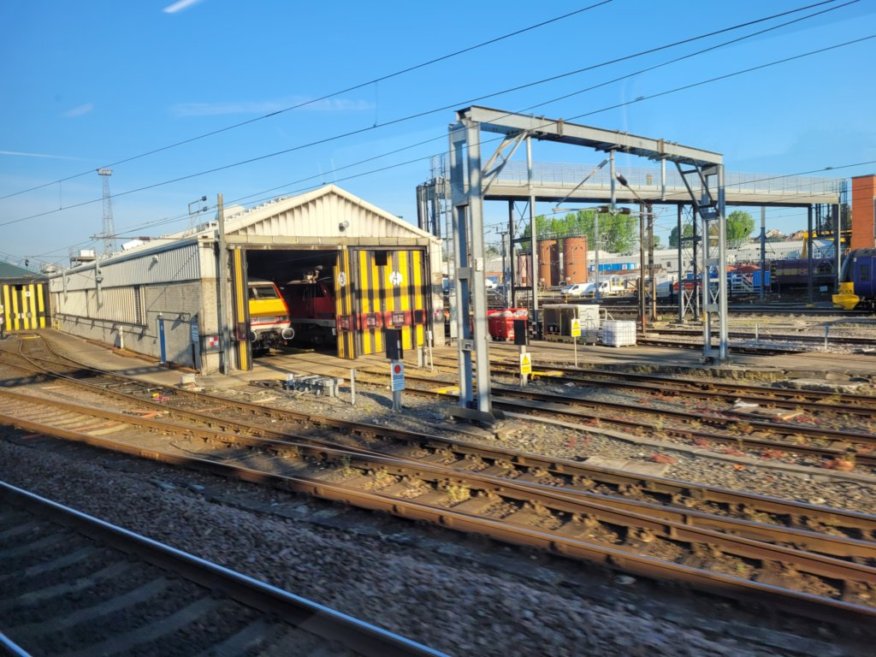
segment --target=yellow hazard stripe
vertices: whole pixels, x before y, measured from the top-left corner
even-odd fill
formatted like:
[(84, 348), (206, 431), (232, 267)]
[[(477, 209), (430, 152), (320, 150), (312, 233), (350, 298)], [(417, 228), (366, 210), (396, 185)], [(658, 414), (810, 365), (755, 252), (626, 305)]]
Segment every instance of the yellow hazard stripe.
[(12, 327), (11, 315), (11, 305), (9, 291), (10, 285), (2, 285), (3, 296), (2, 301), (3, 311), (1, 316), (0, 314), (0, 322), (5, 322), (4, 328), (11, 331)]
[[(336, 328), (338, 352), (339, 357), (346, 359), (355, 359), (354, 339), (354, 320), (352, 313), (353, 278), (351, 274), (350, 257), (349, 250), (343, 249), (338, 255), (335, 273), (336, 314), (338, 318), (345, 317), (350, 323), (347, 330), (343, 329), (338, 321)], [(340, 286), (340, 276), (342, 272), (346, 279), (345, 285)]]
[(386, 309), (381, 302), (381, 294), (386, 288), (381, 275), (380, 269), (376, 263), (376, 256), (373, 251), (369, 251), (368, 255), (371, 265), (371, 277), (369, 278), (368, 295), (371, 300), (371, 312), (379, 315), (379, 324), (374, 333), (374, 350), (370, 353), (381, 353), (384, 351), (383, 328), (383, 319)]
[[(422, 252), (419, 250), (412, 251), (413, 288), (414, 292), (413, 307), (415, 312), (419, 311), (425, 321), (426, 318), (426, 311), (423, 292), (423, 280), (424, 276)], [(425, 324), (419, 323), (415, 323), (415, 346), (423, 346), (425, 343)]]
[(409, 293), (409, 287), (411, 280), (411, 273), (409, 265), (409, 251), (401, 251), (398, 253), (399, 271), (401, 278), (401, 282), (396, 288), (397, 297), (400, 304), (399, 310), (403, 312), (407, 320), (402, 328), (402, 344), (405, 349), (413, 349), (412, 336), (412, 327), (413, 321), (411, 303), (412, 299)]
[[(363, 293), (361, 296), (361, 306), (358, 313), (359, 317), (358, 330), (361, 336), (363, 354), (370, 354), (374, 353), (375, 331), (369, 329), (365, 323), (366, 316), (372, 312), (371, 293)], [(360, 288), (363, 292), (369, 290), (369, 281), (370, 252), (361, 249), (358, 253), (358, 268), (360, 284)]]
[(45, 289), (43, 285), (37, 285), (37, 298), (39, 317), (39, 322), (38, 324), (39, 328), (46, 328), (46, 310), (44, 294)]
[[(234, 287), (234, 296), (235, 318), (236, 323), (240, 324), (246, 322), (246, 309), (247, 297), (244, 282), (243, 253), (243, 249), (233, 249), (233, 267), (232, 276)], [(245, 339), (238, 340), (238, 360), (241, 370), (246, 371), (250, 369), (248, 336), (244, 336)]]
[(11, 297), (12, 326), (12, 330), (20, 330), (19, 305), (19, 299), (18, 292), (13, 286)]
[(339, 283), (342, 266), (341, 258), (344, 257), (339, 252), (337, 261), (333, 268), (335, 297), (336, 333), (338, 356), (341, 358), (347, 358), (345, 339), (346, 341), (345, 333), (342, 329), (340, 319), (343, 314), (344, 301), (343, 296), (343, 290)]
[(30, 284), (28, 287), (28, 295), (29, 316), (28, 320), (30, 329), (34, 329), (38, 328), (38, 317), (36, 309), (36, 291), (38, 286), (34, 284)]
[(361, 284), (354, 281), (352, 274), (353, 270), (349, 248), (345, 248), (343, 253), (345, 271), (348, 273), (348, 281), (346, 286), (345, 303), (346, 313), (351, 322), (350, 329), (347, 333), (346, 339), (348, 358), (353, 359), (357, 358), (356, 343), (356, 323), (354, 316), (357, 306), (355, 300), (356, 286)]

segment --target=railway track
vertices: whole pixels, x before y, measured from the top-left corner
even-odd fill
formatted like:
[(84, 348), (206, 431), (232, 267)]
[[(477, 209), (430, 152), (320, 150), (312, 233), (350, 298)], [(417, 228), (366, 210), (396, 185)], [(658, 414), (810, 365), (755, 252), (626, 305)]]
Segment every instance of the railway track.
[[(718, 411), (703, 409), (685, 410), (645, 402), (613, 402), (600, 399), (596, 401), (570, 391), (559, 393), (510, 386), (494, 385), (492, 389), (492, 406), (498, 410), (538, 417), (565, 417), (582, 423), (581, 429), (585, 431), (595, 427), (630, 432), (634, 435), (655, 434), (686, 445), (709, 449), (721, 446), (738, 451), (746, 450), (759, 457), (776, 459), (790, 455), (811, 459), (817, 464), (828, 465), (844, 462), (861, 472), (872, 473), (876, 467), (876, 436), (866, 431), (843, 430), (733, 416)], [(406, 377), (406, 392), (437, 397), (459, 395), (456, 385), (437, 381), (432, 377), (408, 373)], [(378, 377), (376, 369), (359, 368), (360, 372), (369, 372)], [(380, 384), (380, 379), (372, 378), (371, 383)]]
[[(762, 332), (740, 331), (729, 331), (728, 338), (742, 340), (761, 340), (767, 343), (774, 341), (793, 343), (815, 344), (820, 346), (826, 344), (859, 346), (866, 348), (876, 347), (876, 339), (871, 338), (835, 335), (817, 335), (802, 333), (776, 333), (766, 330)], [(673, 337), (702, 337), (702, 330), (673, 328), (660, 328), (662, 329), (649, 331), (649, 336), (657, 336), (657, 339)], [(769, 348), (770, 344), (764, 345)]]
[[(774, 302), (766, 304), (756, 304), (740, 303), (728, 305), (728, 313), (734, 315), (750, 315), (820, 317), (824, 316), (835, 317), (872, 317), (874, 312), (867, 310), (842, 311), (835, 308), (807, 307), (805, 299), (797, 303)], [(624, 302), (616, 302), (613, 298), (601, 299), (601, 304), (608, 312), (620, 314), (637, 316), (639, 310), (638, 305)], [(678, 304), (657, 304), (657, 313), (664, 316), (675, 316), (678, 312)], [(551, 302), (561, 303), (563, 299), (552, 299)], [(574, 299), (570, 299), (568, 303), (574, 303)]]
[[(435, 437), (421, 436), (419, 459), (305, 442), (300, 437), (258, 438), (235, 435), (253, 429), (238, 424), (232, 433), (193, 429), (190, 422), (174, 430), (171, 422), (120, 413), (111, 418), (101, 409), (101, 424), (94, 426), (96, 408), (86, 409), (85, 431), (61, 427), (70, 420), (58, 419), (54, 426), (31, 420), (12, 420), (29, 431), (44, 433), (249, 480), (263, 482), (340, 501), (443, 524), (610, 565), (653, 577), (679, 579), (709, 590), (737, 587), (742, 596), (777, 594), (782, 604), (808, 614), (872, 615), (867, 601), (876, 582), (873, 564), (873, 517), (833, 511), (819, 518), (817, 508), (700, 487), (710, 503), (738, 509), (772, 510), (776, 518), (780, 507), (799, 523), (818, 518), (813, 526), (833, 515), (832, 527), (841, 526), (860, 537), (820, 535), (808, 529), (782, 528), (752, 521), (722, 524), (715, 516), (693, 512), (682, 514), (680, 500), (695, 498), (681, 482), (649, 480), (638, 485), (670, 498), (670, 504), (633, 506), (586, 489), (587, 485), (622, 488), (635, 479), (566, 462), (510, 453), (477, 456), (475, 448), (453, 447), (445, 440), (443, 452), (436, 449)], [(145, 421), (156, 438), (145, 445), (141, 433), (125, 442), (126, 429), (105, 424), (130, 425)], [(45, 399), (32, 402), (45, 415)], [(784, 546), (806, 544), (812, 552)], [(584, 487), (565, 487), (563, 479)], [(375, 428), (359, 426), (358, 431), (370, 432)], [(401, 451), (415, 449), (409, 441)], [(597, 479), (582, 479), (585, 471)], [(393, 432), (397, 441), (406, 432)], [(162, 451), (158, 442), (171, 446)]]
[[(781, 518), (792, 519), (792, 525), (827, 528), (850, 537), (875, 538), (868, 520), (862, 525), (833, 512), (817, 513), (817, 507), (777, 502), (766, 498), (688, 484), (669, 484), (668, 480), (609, 473), (581, 462), (550, 458), (492, 446), (486, 447), (459, 440), (376, 425), (352, 422), (176, 389), (145, 384), (141, 381), (94, 371), (94, 380), (76, 382), (97, 394), (91, 406), (99, 405), (103, 395), (133, 405), (122, 412), (139, 415), (143, 423), (155, 424), (160, 431), (162, 422), (151, 419), (156, 415), (174, 417), (206, 428), (205, 434), (208, 438), (215, 432), (231, 435), (295, 440), (317, 445), (343, 448), (406, 458), (424, 458), (467, 469), (482, 470), (499, 464), (510, 478), (536, 478), (546, 473), (553, 477), (550, 485), (565, 485), (612, 495), (628, 494), (631, 499), (643, 499), (662, 504), (675, 504), (694, 511), (704, 502), (703, 510), (748, 519), (752, 517), (773, 518), (773, 524), (783, 524)], [(50, 398), (40, 398), (35, 404), (60, 403), (58, 389), (51, 389)], [(188, 431), (194, 436), (200, 429), (192, 425)], [(92, 408), (90, 412), (100, 415), (103, 410)], [(132, 418), (123, 414), (122, 422)]]
[[(622, 371), (618, 372), (591, 368), (575, 368), (549, 360), (551, 371), (549, 375), (539, 374), (535, 376), (590, 386), (604, 386), (644, 391), (650, 393), (675, 394), (704, 399), (715, 399), (726, 402), (742, 401), (780, 408), (801, 409), (815, 413), (833, 412), (838, 414), (859, 415), (870, 418), (876, 413), (876, 396), (825, 391), (783, 388), (749, 384), (736, 380), (726, 382), (713, 378), (689, 378)], [(516, 374), (518, 370), (515, 364), (493, 360), (490, 367), (505, 373)], [(504, 346), (496, 350), (506, 356), (516, 357), (516, 352)], [(559, 349), (557, 357), (568, 363), (568, 349)]]
[(436, 656), (443, 654), (310, 601), (0, 481), (0, 619), (0, 653), (20, 655), (35, 654), (76, 656), (148, 654), (278, 655), (290, 644), (306, 653), (381, 656)]

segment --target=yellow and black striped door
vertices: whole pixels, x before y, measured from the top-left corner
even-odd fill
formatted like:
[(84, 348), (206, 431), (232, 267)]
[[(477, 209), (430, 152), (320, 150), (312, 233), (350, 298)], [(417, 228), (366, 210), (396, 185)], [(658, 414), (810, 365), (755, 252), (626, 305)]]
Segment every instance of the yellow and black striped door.
[(233, 248), (231, 254), (232, 304), (234, 323), (234, 338), (236, 342), (237, 362), (238, 368), (243, 371), (252, 370), (252, 354), (249, 332), (250, 321), (248, 301), (246, 252), (240, 248)]
[(6, 332), (33, 330), (46, 327), (47, 309), (47, 300), (44, 283), (10, 283), (2, 285), (0, 296), (0, 319)]
[(355, 336), (357, 328), (356, 317), (354, 313), (354, 298), (356, 286), (351, 265), (351, 252), (346, 248), (338, 253), (337, 259), (334, 269), (334, 287), (336, 311), (336, 326), (338, 357), (346, 359), (355, 359), (357, 355)]
[(392, 250), (370, 249), (353, 249), (351, 258), (355, 265), (353, 275), (356, 285), (353, 306), (357, 352), (364, 355), (383, 352), (385, 348), (384, 332), (387, 328), (401, 330), (403, 348), (410, 349), (425, 345), (425, 329), (430, 298), (426, 286), (427, 276), (423, 249), (402, 249)]

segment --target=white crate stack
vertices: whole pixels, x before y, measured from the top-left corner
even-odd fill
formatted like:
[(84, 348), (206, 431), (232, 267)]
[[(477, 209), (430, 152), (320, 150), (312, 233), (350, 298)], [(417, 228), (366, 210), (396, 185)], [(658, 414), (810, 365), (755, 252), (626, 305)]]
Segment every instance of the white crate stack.
[(636, 323), (632, 321), (607, 320), (602, 323), (601, 330), (601, 340), (604, 345), (617, 347), (626, 346), (632, 346), (636, 345)]

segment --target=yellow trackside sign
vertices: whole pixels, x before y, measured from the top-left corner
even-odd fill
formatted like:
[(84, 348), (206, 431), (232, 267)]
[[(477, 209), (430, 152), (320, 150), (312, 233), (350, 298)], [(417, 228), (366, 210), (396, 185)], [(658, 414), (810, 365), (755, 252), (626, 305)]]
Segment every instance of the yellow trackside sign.
[(523, 376), (529, 376), (532, 372), (532, 366), (531, 353), (521, 353), (520, 356), (520, 374)]
[(581, 328), (580, 319), (575, 318), (571, 320), (570, 333), (571, 337), (576, 338), (581, 336)]

